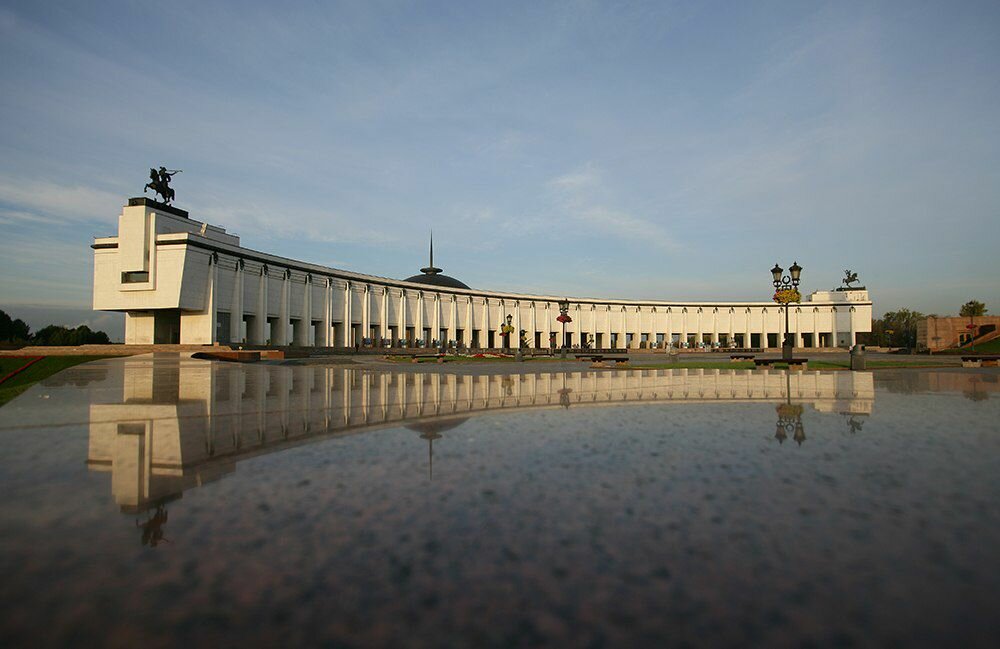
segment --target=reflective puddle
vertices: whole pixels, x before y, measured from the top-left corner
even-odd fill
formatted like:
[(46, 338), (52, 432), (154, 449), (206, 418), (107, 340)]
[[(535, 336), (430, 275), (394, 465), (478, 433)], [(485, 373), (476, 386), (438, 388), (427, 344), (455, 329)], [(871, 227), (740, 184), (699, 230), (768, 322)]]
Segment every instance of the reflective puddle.
[(375, 371), (351, 366), (235, 365), (167, 356), (98, 361), (66, 371), (0, 409), (2, 503), (0, 625), (5, 645), (84, 644), (174, 646), (180, 643), (379, 646), (634, 646), (638, 644), (996, 645), (995, 594), (1000, 583), (1000, 449), (997, 371), (770, 372), (715, 370), (593, 370), (485, 375), (481, 366), (436, 373)]

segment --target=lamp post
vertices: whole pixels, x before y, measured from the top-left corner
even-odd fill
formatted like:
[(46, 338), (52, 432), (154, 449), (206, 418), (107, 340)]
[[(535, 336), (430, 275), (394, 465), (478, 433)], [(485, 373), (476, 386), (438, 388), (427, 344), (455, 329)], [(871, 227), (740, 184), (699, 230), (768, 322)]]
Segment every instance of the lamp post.
[(504, 345), (504, 351), (510, 351), (510, 336), (514, 329), (512, 322), (513, 316), (509, 313), (506, 317), (506, 323), (501, 328), (501, 333)]
[(783, 275), (784, 269), (777, 265), (771, 269), (775, 291), (773, 298), (775, 302), (784, 305), (785, 315), (785, 324), (784, 339), (782, 345), (782, 360), (787, 361), (792, 360), (792, 351), (793, 347), (789, 329), (788, 304), (801, 302), (801, 295), (798, 290), (802, 268), (794, 261), (792, 266), (788, 270), (790, 275)]
[(569, 305), (568, 299), (564, 299), (558, 303), (558, 308), (561, 314), (556, 318), (562, 325), (562, 336), (560, 358), (565, 359), (567, 356), (566, 333), (566, 322), (572, 322), (572, 318), (568, 315)]

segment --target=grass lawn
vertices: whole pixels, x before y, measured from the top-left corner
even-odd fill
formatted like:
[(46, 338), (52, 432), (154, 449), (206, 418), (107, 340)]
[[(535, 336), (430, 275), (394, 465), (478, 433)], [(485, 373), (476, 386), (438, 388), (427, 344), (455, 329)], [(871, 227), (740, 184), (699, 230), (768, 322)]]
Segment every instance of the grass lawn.
[[(0, 406), (2, 406), (38, 382), (68, 368), (82, 363), (115, 356), (80, 355), (82, 356), (49, 356), (35, 363), (30, 367), (0, 385)], [(20, 358), (0, 357), (0, 377), (28, 362), (28, 359)], [(8, 364), (12, 367), (8, 370)]]
[(940, 351), (935, 354), (961, 355), (984, 354), (1000, 354), (1000, 338), (975, 345), (975, 352), (973, 352), (971, 347), (964, 347), (961, 349)]
[(693, 362), (659, 363), (645, 364), (631, 364), (629, 369), (732, 369), (737, 370), (754, 369), (754, 363), (745, 361), (737, 362), (729, 362), (721, 361), (717, 362), (709, 361), (695, 361)]
[(14, 357), (0, 356), (0, 378), (1, 378), (30, 362), (33, 359), (24, 357)]

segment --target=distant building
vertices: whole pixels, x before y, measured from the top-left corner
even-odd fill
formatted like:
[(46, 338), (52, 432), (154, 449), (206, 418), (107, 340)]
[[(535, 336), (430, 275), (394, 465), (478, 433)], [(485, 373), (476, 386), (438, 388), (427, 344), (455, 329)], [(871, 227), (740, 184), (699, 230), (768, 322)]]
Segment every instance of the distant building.
[[(353, 347), (368, 341), (426, 345), (448, 340), (473, 349), (501, 347), (499, 328), (510, 314), (515, 331), (524, 330), (528, 348), (548, 347), (560, 334), (558, 302), (568, 299), (572, 321), (566, 325), (566, 345), (629, 349), (675, 346), (724, 346), (779, 348), (784, 326), (784, 308), (772, 302), (685, 302), (661, 300), (629, 300), (511, 293), (473, 289), (430, 264), (421, 275), (399, 280), (357, 273), (289, 259), (242, 247), (239, 238), (221, 228), (190, 219), (186, 212), (141, 198), (130, 199), (120, 215), (117, 235), (94, 239), (94, 309), (125, 312), (125, 343), (252, 344)], [(865, 289), (814, 292), (791, 306), (790, 321), (796, 347), (821, 348), (852, 346), (858, 333), (871, 332), (872, 304)], [(763, 275), (762, 292), (771, 282)]]
[(935, 351), (957, 347), (968, 343), (971, 339), (975, 338), (977, 342), (987, 342), (997, 337), (997, 330), (1000, 325), (1000, 317), (996, 316), (950, 317), (941, 317), (931, 316), (917, 322), (917, 348)]

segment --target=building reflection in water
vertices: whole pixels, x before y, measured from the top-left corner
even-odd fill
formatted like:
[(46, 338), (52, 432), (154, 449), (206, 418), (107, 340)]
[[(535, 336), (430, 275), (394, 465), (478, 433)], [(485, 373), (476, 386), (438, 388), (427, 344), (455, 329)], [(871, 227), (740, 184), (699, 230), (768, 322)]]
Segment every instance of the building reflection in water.
[[(137, 513), (155, 510), (141, 526), (145, 544), (160, 543), (167, 518), (166, 504), (186, 490), (214, 481), (234, 471), (238, 461), (332, 436), (348, 435), (385, 427), (406, 426), (428, 442), (428, 476), (433, 477), (433, 443), (477, 413), (535, 408), (564, 408), (609, 404), (692, 402), (778, 402), (801, 410), (804, 403), (821, 412), (863, 415), (871, 412), (875, 395), (871, 372), (754, 372), (730, 370), (685, 370), (582, 371), (483, 376), (362, 370), (344, 366), (241, 364), (185, 359), (145, 357), (114, 362), (105, 383), (115, 395), (120, 384), (121, 402), (90, 404), (89, 469), (110, 472), (112, 494), (123, 512)], [(797, 435), (794, 421), (790, 436)]]

